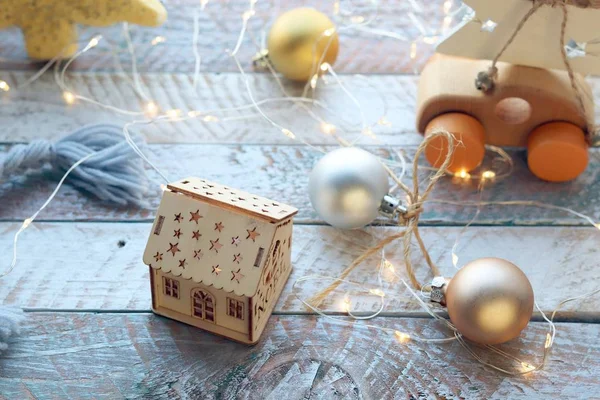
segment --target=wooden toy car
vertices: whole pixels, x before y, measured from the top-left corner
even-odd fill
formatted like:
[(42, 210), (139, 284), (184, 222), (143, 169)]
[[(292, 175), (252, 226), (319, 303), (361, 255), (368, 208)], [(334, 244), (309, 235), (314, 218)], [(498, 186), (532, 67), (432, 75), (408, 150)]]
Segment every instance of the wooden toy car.
[[(567, 72), (515, 65), (501, 62), (497, 64), (498, 72), (493, 90), (486, 93), (477, 89), (474, 81), (480, 71), (486, 71), (492, 62), (485, 60), (479, 60), (436, 54), (425, 67), (421, 75), (418, 92), (417, 124), (419, 132), (426, 135), (439, 127), (450, 132), (457, 138), (450, 168), (450, 172), (471, 171), (479, 166), (484, 158), (485, 144), (528, 148), (528, 166), (532, 173), (544, 180), (558, 182), (572, 180), (584, 171), (588, 162), (588, 145), (586, 135), (586, 122), (573, 91)], [(445, 159), (448, 149), (447, 140), (440, 138), (429, 145), (425, 152), (428, 160), (434, 167), (440, 167)], [(589, 86), (581, 76), (575, 75), (575, 81), (581, 89), (586, 117), (593, 119), (593, 98)]]

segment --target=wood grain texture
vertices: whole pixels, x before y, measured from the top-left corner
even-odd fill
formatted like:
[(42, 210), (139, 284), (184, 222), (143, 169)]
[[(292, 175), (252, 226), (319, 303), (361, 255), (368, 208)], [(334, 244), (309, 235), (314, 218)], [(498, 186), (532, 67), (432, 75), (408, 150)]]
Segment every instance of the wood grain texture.
[[(323, 223), (311, 207), (307, 190), (308, 174), (322, 154), (303, 146), (277, 146), (255, 145), (230, 146), (214, 145), (153, 145), (148, 147), (148, 155), (172, 181), (191, 176), (201, 177), (289, 204), (299, 209), (295, 223)], [(534, 177), (528, 169), (523, 151), (509, 151), (515, 162), (515, 170), (511, 176), (486, 187), (481, 195), (477, 192), (477, 183), (456, 182), (447, 177), (438, 183), (430, 199), (461, 202), (480, 201), (534, 200), (559, 206), (569, 207), (600, 220), (599, 190), (600, 186), (600, 149), (592, 149), (590, 165), (576, 181), (560, 184), (546, 183)], [(154, 172), (150, 171), (152, 182), (148, 198), (148, 209), (130, 208), (117, 208), (102, 204), (66, 185), (52, 203), (39, 217), (43, 220), (151, 221), (160, 200), (159, 184), (163, 183)], [(29, 217), (53, 191), (58, 177), (48, 172), (33, 172), (27, 176), (14, 177), (0, 184), (0, 220), (15, 221)], [(515, 207), (489, 206), (482, 209), (474, 224), (498, 225), (586, 225), (584, 220), (559, 210), (534, 207)], [(473, 218), (476, 208), (433, 203), (428, 203), (420, 222), (429, 225), (465, 224)], [(393, 147), (386, 148), (369, 148), (385, 160), (398, 161), (398, 152), (404, 152), (409, 160), (414, 155), (415, 147)], [(0, 146), (0, 159), (7, 148)]]
[[(301, 0), (272, 0), (256, 2), (255, 14), (248, 22), (248, 31), (237, 55), (247, 70), (251, 67), (251, 60), (258, 50), (256, 43), (260, 43), (262, 36), (267, 34), (275, 18), (284, 12), (295, 7), (308, 6), (314, 7), (331, 17), (340, 30), (341, 49), (334, 68), (341, 72), (366, 73), (384, 73), (411, 72), (420, 68), (433, 49), (433, 45), (420, 41), (417, 56), (414, 60), (410, 58), (410, 43), (423, 35), (433, 36), (440, 31), (443, 21), (443, 0), (437, 0), (429, 2), (381, 0), (377, 9), (371, 2), (341, 2), (340, 15), (334, 16), (334, 2), (320, 2)], [(227, 51), (235, 47), (242, 24), (242, 15), (249, 7), (249, 0), (211, 1), (204, 11), (199, 11), (200, 3), (195, 0), (174, 0), (164, 3), (169, 14), (168, 21), (160, 28), (148, 28), (131, 26), (131, 35), (136, 47), (137, 60), (141, 71), (160, 72), (193, 72), (195, 61), (192, 48), (194, 14), (198, 12), (200, 31), (198, 42), (198, 51), (202, 58), (202, 71), (238, 71)], [(122, 32), (121, 24), (108, 28), (84, 27), (80, 36), (83, 44), (96, 33), (101, 33), (105, 38), (98, 47), (84, 56), (74, 65), (75, 69), (94, 71), (116, 70), (108, 41), (112, 42), (114, 51), (118, 51), (118, 58), (125, 66), (129, 66), (130, 58)], [(21, 34), (16, 28), (0, 32), (0, 68), (39, 68), (28, 63)], [(372, 21), (368, 25), (352, 28), (352, 17)], [(166, 42), (153, 47), (150, 42), (157, 36), (166, 37)], [(369, 29), (389, 32), (397, 38), (388, 37), (368, 31)], [(397, 18), (411, 13), (413, 18)], [(453, 9), (458, 8), (458, 2)]]
[[(180, 122), (162, 122), (144, 126), (141, 130), (149, 143), (251, 143), (286, 144), (295, 143), (267, 122), (252, 108), (241, 111), (218, 113), (210, 111), (251, 104), (242, 74), (230, 73), (220, 74), (204, 73), (199, 76), (197, 91), (193, 87), (193, 76), (181, 74), (140, 74), (141, 85), (148, 97), (156, 102), (163, 111), (178, 109), (186, 115), (189, 110), (206, 111), (222, 120), (215, 122), (205, 122), (200, 119), (193, 119)], [(359, 144), (418, 145), (423, 138), (416, 131), (416, 97), (419, 77), (409, 75), (347, 75), (340, 78), (349, 91), (358, 99), (367, 125), (371, 125), (377, 141), (362, 134), (362, 120), (358, 108), (333, 79), (329, 78), (328, 83), (319, 85), (314, 97), (328, 109), (315, 105), (310, 109), (324, 120), (337, 126), (337, 134), (349, 141), (360, 140)], [(120, 116), (111, 111), (79, 101), (71, 106), (65, 104), (61, 91), (49, 72), (30, 86), (18, 90), (34, 72), (0, 72), (0, 78), (8, 82), (13, 90), (0, 96), (0, 118), (3, 122), (3, 128), (0, 132), (0, 142), (25, 142), (42, 138), (57, 140), (82, 125), (109, 121), (122, 124), (137, 118)], [(119, 73), (82, 73), (66, 74), (66, 83), (74, 92), (112, 106), (139, 112), (147, 101), (138, 96), (129, 82)], [(304, 110), (289, 103), (280, 102), (262, 104), (262, 109), (275, 121), (294, 132), (299, 139), (315, 144), (338, 144), (333, 137), (322, 133), (319, 123)], [(275, 79), (267, 74), (248, 74), (247, 78), (256, 101), (284, 97)], [(300, 96), (304, 86), (284, 81), (285, 91), (291, 96)], [(600, 99), (600, 78), (587, 78), (596, 99)], [(600, 107), (596, 112), (596, 119), (600, 121)]]
[[(598, 398), (596, 371), (600, 368), (598, 335), (600, 326), (591, 324), (558, 324), (557, 340), (545, 370), (522, 377), (511, 377), (486, 369), (474, 361), (459, 344), (400, 344), (391, 336), (372, 328), (334, 324), (313, 316), (272, 316), (262, 340), (255, 346), (247, 346), (222, 339), (176, 322), (152, 315), (114, 315), (34, 313), (30, 315), (20, 339), (15, 341), (0, 360), (0, 392), (5, 399), (32, 398), (118, 399), (123, 398), (166, 399), (200, 398), (207, 399), (295, 399), (312, 398), (335, 399), (433, 398), (460, 399)], [(532, 323), (520, 338), (502, 347), (506, 351), (533, 363), (537, 358), (547, 327), (542, 323)], [(379, 318), (372, 323), (379, 327), (405, 330), (424, 337), (445, 337), (449, 332), (429, 319)]]
[[(152, 224), (96, 223), (37, 223), (21, 236), (19, 244), (19, 262), (14, 270), (0, 282), (0, 304), (15, 304), (26, 308), (64, 310), (78, 309), (148, 311), (151, 303), (148, 269), (142, 262), (142, 255)], [(521, 267), (531, 280), (538, 303), (543, 310), (551, 311), (565, 298), (589, 292), (598, 287), (599, 281), (594, 272), (599, 253), (597, 243), (600, 232), (593, 228), (511, 228), (471, 227), (461, 236), (462, 229), (457, 227), (422, 228), (422, 235), (434, 261), (445, 276), (455, 275), (451, 254), (451, 246), (458, 239), (457, 253), (459, 267), (476, 258), (493, 256), (507, 259)], [(346, 266), (380, 238), (395, 232), (395, 228), (374, 228), (369, 231), (339, 231), (329, 227), (294, 226), (292, 257), (293, 271), (275, 309), (277, 313), (305, 313), (306, 309), (298, 298), (307, 299), (329, 284), (329, 280), (319, 278), (299, 283), (294, 291), (293, 283), (301, 277), (312, 276), (337, 277)], [(384, 311), (390, 315), (422, 315), (423, 310), (397, 277), (385, 270), (383, 277), (386, 305)], [(360, 312), (374, 311), (380, 306), (380, 298), (343, 284), (325, 306), (328, 311), (343, 311), (343, 296), (349, 292), (353, 310)], [(560, 316), (565, 319), (599, 319), (600, 295), (582, 301), (568, 304)], [(369, 288), (377, 288), (378, 259), (374, 257), (354, 272), (349, 278), (361, 282)], [(3, 266), (8, 265), (16, 224), (1, 223), (0, 250)], [(399, 276), (404, 278), (401, 245), (395, 242), (386, 249), (386, 256), (394, 265)], [(416, 246), (412, 257), (418, 277), (423, 282), (431, 278)]]

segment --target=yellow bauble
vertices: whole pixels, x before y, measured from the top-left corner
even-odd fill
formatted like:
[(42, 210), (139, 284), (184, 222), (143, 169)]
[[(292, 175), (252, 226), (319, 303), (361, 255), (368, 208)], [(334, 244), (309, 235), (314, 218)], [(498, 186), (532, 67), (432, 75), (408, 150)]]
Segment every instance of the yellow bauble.
[(527, 326), (532, 314), (534, 302), (533, 290), (527, 277), (517, 266), (505, 260), (497, 258), (481, 258), (473, 261), (464, 266), (449, 282), (446, 288), (446, 304), (451, 321), (462, 335), (475, 342), (482, 344), (499, 344), (518, 337), (521, 331)]
[(269, 58), (275, 69), (289, 79), (300, 81), (306, 81), (319, 71), (320, 64), (325, 63), (333, 64), (337, 57), (339, 45), (337, 32), (333, 23), (326, 15), (312, 8), (298, 8), (288, 11), (277, 18), (269, 33), (267, 46)]
[(30, 57), (34, 59), (47, 60), (59, 56), (63, 58), (70, 58), (77, 50), (77, 43), (78, 38), (76, 24), (82, 24), (94, 26), (106, 26), (120, 21), (124, 21), (145, 26), (159, 26), (166, 20), (167, 14), (159, 0), (7, 0), (3, 0), (0, 9), (0, 29), (12, 26), (20, 27), (25, 38), (27, 51)]

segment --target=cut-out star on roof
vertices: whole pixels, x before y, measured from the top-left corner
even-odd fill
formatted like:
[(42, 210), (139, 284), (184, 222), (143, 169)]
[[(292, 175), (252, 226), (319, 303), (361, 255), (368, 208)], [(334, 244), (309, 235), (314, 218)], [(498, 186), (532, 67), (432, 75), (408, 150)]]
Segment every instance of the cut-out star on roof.
[(220, 252), (219, 251), (223, 246), (220, 242), (219, 244), (219, 239), (214, 240), (216, 241), (210, 240), (211, 246), (209, 250), (215, 250), (216, 253)]
[(170, 247), (167, 251), (172, 253), (172, 254), (174, 257), (176, 253), (181, 251), (178, 247), (178, 245), (179, 243), (174, 244), (170, 243)]
[(195, 211), (197, 212), (190, 212), (191, 216), (190, 217), (189, 223), (190, 222), (194, 221), (197, 225), (199, 221), (199, 219), (204, 218), (199, 214), (199, 210)]
[[(484, 0), (467, 0), (463, 1), (474, 10), (472, 18), (464, 20), (436, 49), (441, 53), (477, 59), (491, 60), (495, 57), (513, 33), (524, 15), (533, 7), (533, 1), (521, 0), (504, 0), (500, 1)], [(563, 19), (562, 6), (543, 5), (529, 18), (514, 40), (505, 51), (500, 60), (516, 64), (552, 69), (565, 69), (560, 47), (561, 26)], [(571, 41), (585, 46), (588, 56), (568, 59), (574, 70), (583, 74), (600, 74), (600, 57), (596, 56), (600, 50), (600, 41), (595, 40), (599, 35), (597, 27), (600, 20), (600, 10), (592, 7), (582, 8), (572, 5), (567, 5), (568, 21), (565, 32), (565, 45)], [(489, 25), (494, 29), (486, 29)]]
[(25, 38), (27, 52), (31, 58), (45, 60), (51, 59), (57, 56), (68, 58), (74, 55), (78, 46), (77, 24), (81, 24), (93, 26), (106, 26), (122, 21), (145, 26), (159, 26), (166, 20), (167, 14), (165, 9), (159, 0), (30, 0), (3, 0), (0, 7), (0, 29), (12, 26), (18, 26), (22, 31)]

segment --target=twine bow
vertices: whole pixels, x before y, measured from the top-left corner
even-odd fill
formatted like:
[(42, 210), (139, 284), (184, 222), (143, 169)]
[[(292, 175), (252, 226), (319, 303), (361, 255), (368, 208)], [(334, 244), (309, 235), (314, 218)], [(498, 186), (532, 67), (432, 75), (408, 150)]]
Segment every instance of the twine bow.
[(481, 71), (477, 76), (475, 81), (477, 89), (486, 92), (490, 92), (494, 87), (494, 82), (497, 76), (498, 72), (496, 65), (499, 59), (514, 40), (529, 19), (543, 6), (560, 7), (562, 11), (563, 17), (561, 27), (559, 44), (563, 63), (568, 74), (571, 86), (577, 101), (580, 113), (586, 121), (588, 138), (591, 143), (597, 133), (592, 119), (587, 117), (582, 93), (575, 80), (575, 74), (567, 55), (565, 45), (566, 28), (568, 21), (568, 6), (574, 6), (580, 8), (587, 8), (600, 9), (600, 0), (532, 0), (533, 6), (522, 18), (513, 33), (501, 49), (494, 58), (491, 65), (487, 71)]
[[(412, 189), (402, 182), (389, 167), (383, 164), (388, 173), (402, 191), (406, 192), (406, 210), (398, 215), (398, 225), (406, 227), (402, 231), (389, 236), (382, 240), (375, 246), (367, 250), (342, 272), (338, 279), (333, 282), (326, 288), (308, 300), (308, 304), (318, 308), (332, 291), (336, 289), (354, 269), (368, 258), (382, 250), (389, 244), (403, 237), (403, 255), (406, 271), (411, 283), (415, 289), (420, 290), (424, 287), (416, 277), (411, 259), (411, 244), (414, 236), (423, 255), (434, 277), (442, 274), (433, 262), (421, 237), (418, 225), (420, 216), (423, 211), (423, 205), (438, 181), (444, 176), (452, 158), (455, 140), (452, 134), (444, 130), (437, 130), (427, 136), (417, 149), (413, 162)], [(424, 191), (420, 194), (418, 173), (419, 169), (418, 160), (430, 142), (442, 136), (447, 142), (448, 151), (443, 164), (430, 178)]]

